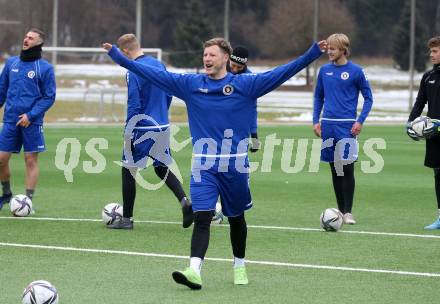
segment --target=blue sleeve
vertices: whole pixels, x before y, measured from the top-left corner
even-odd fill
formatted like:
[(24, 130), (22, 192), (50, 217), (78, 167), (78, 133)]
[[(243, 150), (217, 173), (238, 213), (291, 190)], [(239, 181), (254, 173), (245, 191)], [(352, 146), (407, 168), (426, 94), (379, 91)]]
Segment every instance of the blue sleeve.
[(0, 109), (6, 101), (7, 93), (9, 85), (9, 72), (10, 66), (9, 61), (10, 60), (6, 61), (4, 67), (0, 76)]
[(284, 65), (282, 65), (268, 72), (257, 74), (244, 74), (242, 79), (251, 83), (244, 83), (249, 89), (249, 95), (256, 99), (264, 95), (273, 90), (299, 72), (315, 60), (320, 57), (322, 53), (317, 43), (314, 43), (310, 49), (306, 53), (294, 60)]
[(131, 110), (127, 114), (127, 121), (128, 121), (134, 116), (138, 114), (142, 114), (140, 112), (141, 107), (140, 92), (139, 80), (137, 78), (134, 73), (130, 74), (128, 72), (126, 78), (128, 91), (127, 102), (127, 107)]
[(137, 74), (138, 76), (147, 80), (166, 92), (179, 98), (185, 101), (186, 99), (187, 85), (187, 81), (189, 75), (172, 73), (165, 70), (160, 69), (156, 67), (131, 60), (121, 53), (117, 47), (114, 45), (108, 53), (114, 62), (131, 71)]
[(358, 78), (358, 83), (359, 89), (364, 99), (364, 102), (362, 110), (357, 120), (359, 123), (363, 124), (367, 117), (372, 107), (373, 101), (373, 99), (371, 89), (368, 81), (362, 69), (361, 68)]
[(28, 119), (32, 122), (36, 116), (37, 118), (44, 113), (52, 106), (55, 101), (56, 93), (56, 85), (54, 71), (53, 67), (49, 65), (46, 71), (44, 72), (38, 85), (39, 85), (42, 96), (40, 100), (35, 104), (31, 111), (27, 113)]
[(320, 116), (324, 103), (324, 90), (322, 78), (322, 68), (321, 68), (318, 74), (314, 95), (313, 117), (313, 123), (314, 125), (318, 123), (319, 123)]
[(257, 101), (255, 101), (255, 106), (253, 114), (252, 122), (251, 123), (251, 133), (257, 133), (258, 124), (257, 123), (258, 112), (257, 111)]

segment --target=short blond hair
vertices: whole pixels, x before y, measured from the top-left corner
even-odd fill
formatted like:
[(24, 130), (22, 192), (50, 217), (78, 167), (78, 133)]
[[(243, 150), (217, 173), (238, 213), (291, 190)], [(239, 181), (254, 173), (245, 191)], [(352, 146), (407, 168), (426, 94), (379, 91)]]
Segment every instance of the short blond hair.
[(213, 38), (209, 40), (204, 42), (204, 48), (205, 48), (217, 45), (226, 55), (227, 53), (229, 57), (230, 56), (232, 52), (232, 48), (229, 42), (223, 38)]
[(434, 37), (430, 39), (429, 40), (427, 44), (428, 46), (428, 48), (439, 47), (440, 47), (440, 36), (435, 36), (437, 37)]
[(340, 33), (336, 33), (331, 35), (327, 38), (328, 45), (332, 45), (340, 49), (344, 50), (344, 54), (348, 57), (350, 54), (350, 43), (349, 38), (344, 34)]
[(127, 33), (129, 34), (125, 34), (118, 38), (117, 43), (117, 44), (120, 49), (129, 49), (127, 50), (133, 51), (139, 49), (140, 49), (140, 45), (135, 35), (131, 33)]

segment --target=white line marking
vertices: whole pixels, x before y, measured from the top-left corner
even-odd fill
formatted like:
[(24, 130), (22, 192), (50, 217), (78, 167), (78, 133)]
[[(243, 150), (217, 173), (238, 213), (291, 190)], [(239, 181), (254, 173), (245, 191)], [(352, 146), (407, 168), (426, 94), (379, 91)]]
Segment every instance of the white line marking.
[[(440, 239), (440, 235), (419, 234), (399, 233), (378, 232), (364, 231), (357, 231), (341, 230), (337, 233), (361, 234), (368, 235), (395, 236), (400, 237), (428, 238), (431, 239)], [(60, 221), (83, 222), (102, 222), (102, 219), (89, 219), (67, 218), (34, 217), (11, 217), (0, 217), (0, 220), (25, 220), (48, 221)], [(253, 225), (247, 225), (248, 228), (263, 229), (281, 230), (294, 231), (314, 231), (323, 232), (323, 229), (295, 227), (279, 226)], [(136, 220), (136, 223), (160, 224), (177, 225), (181, 225), (181, 222), (163, 221), (141, 220)], [(216, 227), (229, 227), (229, 225), (219, 225), (215, 224)]]
[[(358, 268), (322, 265), (302, 264), (280, 262), (247, 260), (247, 264), (253, 264), (271, 266), (280, 266), (296, 268), (321, 269), (328, 270), (333, 270), (357, 272), (380, 273), (387, 274), (411, 276), (424, 277), (440, 277), (440, 273), (431, 273), (417, 272), (401, 271), (378, 269)], [(166, 254), (150, 253), (125, 251), (101, 249), (80, 248), (74, 247), (67, 247), (30, 244), (8, 243), (0, 242), (0, 246), (20, 248), (27, 248), (40, 249), (53, 250), (77, 252), (99, 253), (108, 254), (114, 254), (136, 256), (141, 256), (162, 258), (181, 259), (189, 260), (190, 259), (186, 256)], [(210, 258), (206, 257), (205, 260), (231, 263), (233, 259), (217, 258)]]

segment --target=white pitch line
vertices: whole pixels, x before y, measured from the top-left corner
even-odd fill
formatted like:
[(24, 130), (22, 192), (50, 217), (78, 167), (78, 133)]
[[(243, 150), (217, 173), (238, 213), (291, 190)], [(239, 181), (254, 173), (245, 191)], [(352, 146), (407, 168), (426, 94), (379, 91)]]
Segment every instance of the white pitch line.
[[(440, 235), (420, 234), (398, 233), (381, 232), (363, 231), (359, 231), (341, 230), (337, 233), (361, 234), (368, 235), (395, 236), (400, 237), (428, 238), (431, 239), (440, 239)], [(82, 222), (102, 222), (102, 219), (90, 219), (68, 218), (61, 218), (39, 217), (0, 217), (0, 220), (24, 220), (47, 221), (59, 221)], [(266, 229), (292, 231), (304, 231), (323, 232), (323, 229), (298, 227), (278, 226), (256, 225), (247, 225), (248, 228), (262, 229)], [(136, 223), (160, 224), (175, 225), (181, 225), (181, 222), (165, 221), (140, 220), (136, 220)], [(215, 227), (230, 227), (227, 225), (217, 225), (216, 223)]]
[[(344, 271), (359, 272), (375, 273), (422, 277), (440, 277), (440, 273), (411, 272), (409, 271), (400, 271), (381, 269), (374, 269), (362, 268), (346, 267), (323, 265), (302, 264), (268, 261), (261, 261), (247, 260), (246, 263), (251, 264), (271, 266), (275, 266), (297, 268)], [(183, 259), (187, 260), (190, 259), (186, 256), (167, 254), (137, 252), (113, 250), (70, 247), (53, 246), (30, 244), (8, 243), (0, 242), (0, 246), (9, 247), (54, 250), (76, 252), (82, 252), (104, 254), (113, 254), (135, 256), (177, 259)], [(206, 257), (205, 260), (230, 263), (234, 260), (223, 258), (212, 258)]]

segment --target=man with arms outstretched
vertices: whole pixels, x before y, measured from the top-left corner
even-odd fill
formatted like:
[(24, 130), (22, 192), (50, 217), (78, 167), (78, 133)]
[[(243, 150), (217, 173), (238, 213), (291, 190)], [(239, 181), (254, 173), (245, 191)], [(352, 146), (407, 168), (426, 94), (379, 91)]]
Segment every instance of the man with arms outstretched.
[(245, 263), (245, 254), (247, 234), (247, 228), (244, 212), (253, 206), (248, 181), (248, 170), (249, 166), (247, 154), (249, 138), (257, 98), (273, 90), (319, 57), (326, 46), (325, 40), (315, 44), (303, 55), (297, 59), (266, 73), (233, 75), (227, 72), (226, 68), (231, 52), (231, 45), (224, 38), (214, 38), (204, 43), (203, 61), (206, 74), (177, 74), (164, 71), (128, 59), (108, 43), (103, 44), (112, 59), (122, 66), (134, 72), (140, 77), (147, 79), (171, 94), (181, 99), (186, 103), (193, 148), (193, 160), (190, 190), (194, 213), (194, 227), (191, 242), (190, 266), (183, 271), (175, 271), (172, 275), (175, 281), (192, 289), (201, 289), (202, 283), (200, 272), (203, 260), (208, 248), (212, 215), (219, 195), (220, 196), (223, 212), (228, 218), (230, 226), (230, 237), (234, 259), (234, 284), (239, 285), (248, 284)]

